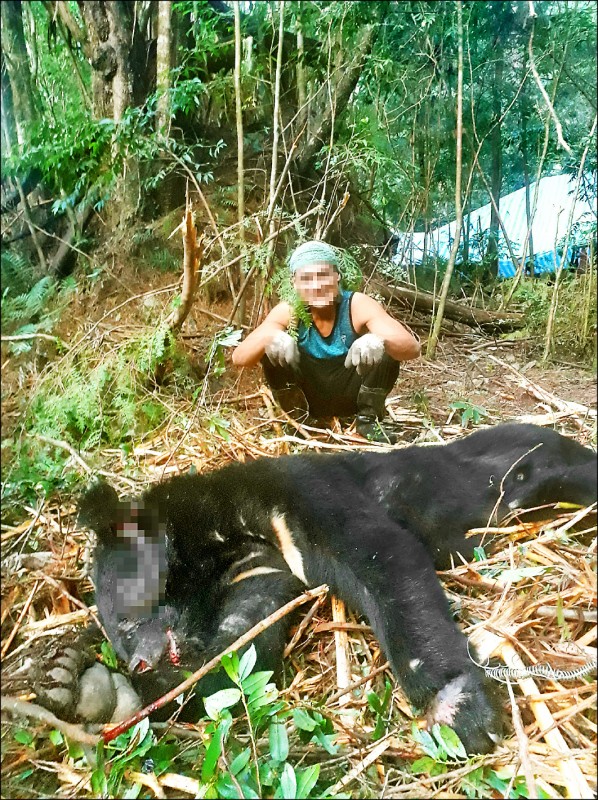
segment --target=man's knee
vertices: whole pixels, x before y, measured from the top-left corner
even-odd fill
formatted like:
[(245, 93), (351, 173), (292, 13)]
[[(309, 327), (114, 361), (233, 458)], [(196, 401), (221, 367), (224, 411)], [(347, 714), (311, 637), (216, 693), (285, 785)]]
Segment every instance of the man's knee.
[(363, 387), (374, 389), (382, 389), (388, 394), (392, 389), (398, 378), (400, 370), (400, 362), (395, 360), (385, 352), (380, 362), (375, 366), (364, 376), (363, 383)]

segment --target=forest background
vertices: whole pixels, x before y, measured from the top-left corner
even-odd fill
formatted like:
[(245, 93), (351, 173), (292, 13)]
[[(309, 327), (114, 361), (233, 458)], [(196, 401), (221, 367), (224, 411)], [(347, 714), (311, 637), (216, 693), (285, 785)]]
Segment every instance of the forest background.
[[(526, 186), (528, 220), (534, 212), (533, 182), (548, 175), (568, 173), (579, 196), (596, 203), (596, 5), (592, 0), (341, 2), (154, 2), (79, 2), (3, 0), (2, 13), (2, 444), (4, 524), (12, 529), (28, 515), (64, 502), (93, 471), (111, 475), (124, 490), (183, 467), (213, 465), (242, 454), (239, 442), (257, 427), (275, 437), (281, 433), (257, 375), (237, 375), (230, 365), (229, 350), (281, 298), (293, 299), (286, 267), (287, 254), (303, 239), (322, 238), (341, 249), (345, 285), (377, 295), (423, 337), (426, 367), (410, 382), (402, 401), (418, 419), (417, 434), (455, 416), (465, 426), (499, 416), (483, 393), (435, 397), (429, 375), (458, 363), (451, 345), (462, 335), (467, 356), (489, 343), (509, 349), (537, 381), (554, 381), (555, 370), (567, 370), (567, 400), (596, 405), (574, 387), (596, 387), (596, 220), (585, 226), (570, 225), (558, 251), (572, 247), (576, 263), (559, 257), (556, 275), (534, 276), (532, 236), (521, 257), (514, 257), (515, 279), (498, 279), (500, 196)], [(469, 233), (456, 239), (448, 259), (425, 257), (420, 267), (392, 261), (398, 231), (429, 231), (456, 218), (459, 230), (471, 209), (493, 202), (490, 227), (479, 234), (484, 260), (471, 262)], [(291, 437), (283, 449), (302, 449)]]

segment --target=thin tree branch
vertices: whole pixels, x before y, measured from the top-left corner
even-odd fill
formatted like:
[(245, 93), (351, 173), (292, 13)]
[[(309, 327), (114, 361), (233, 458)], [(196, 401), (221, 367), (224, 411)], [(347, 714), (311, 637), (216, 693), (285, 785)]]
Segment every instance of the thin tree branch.
[(535, 64), (532, 45), (533, 41), (536, 15), (533, 6), (533, 2), (530, 1), (530, 16), (532, 19), (532, 29), (528, 44), (528, 53), (531, 71), (554, 122), (557, 135), (557, 140), (560, 147), (570, 154), (572, 154), (572, 150), (565, 140), (563, 136), (562, 126), (555, 111), (553, 104), (545, 89)]

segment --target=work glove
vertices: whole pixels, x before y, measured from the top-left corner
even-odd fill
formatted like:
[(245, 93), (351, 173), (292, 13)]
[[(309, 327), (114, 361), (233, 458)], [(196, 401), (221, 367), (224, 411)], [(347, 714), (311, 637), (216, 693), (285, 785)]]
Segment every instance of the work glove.
[(279, 331), (273, 338), (269, 344), (265, 347), (265, 352), (272, 364), (276, 366), (287, 367), (297, 370), (299, 365), (300, 355), (296, 341), (286, 331)]
[(347, 354), (344, 364), (345, 368), (355, 367), (359, 375), (362, 376), (381, 361), (385, 351), (383, 340), (378, 336), (369, 332), (357, 339), (351, 346)]

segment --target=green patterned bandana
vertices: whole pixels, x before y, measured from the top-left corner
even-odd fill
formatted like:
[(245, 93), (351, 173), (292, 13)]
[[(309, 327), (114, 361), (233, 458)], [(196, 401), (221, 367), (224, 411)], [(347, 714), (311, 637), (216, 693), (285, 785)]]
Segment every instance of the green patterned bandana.
[(291, 274), (295, 274), (299, 269), (318, 263), (326, 263), (332, 265), (338, 273), (339, 269), (339, 259), (333, 247), (321, 241), (313, 240), (304, 243), (295, 249), (290, 258), (289, 265)]

